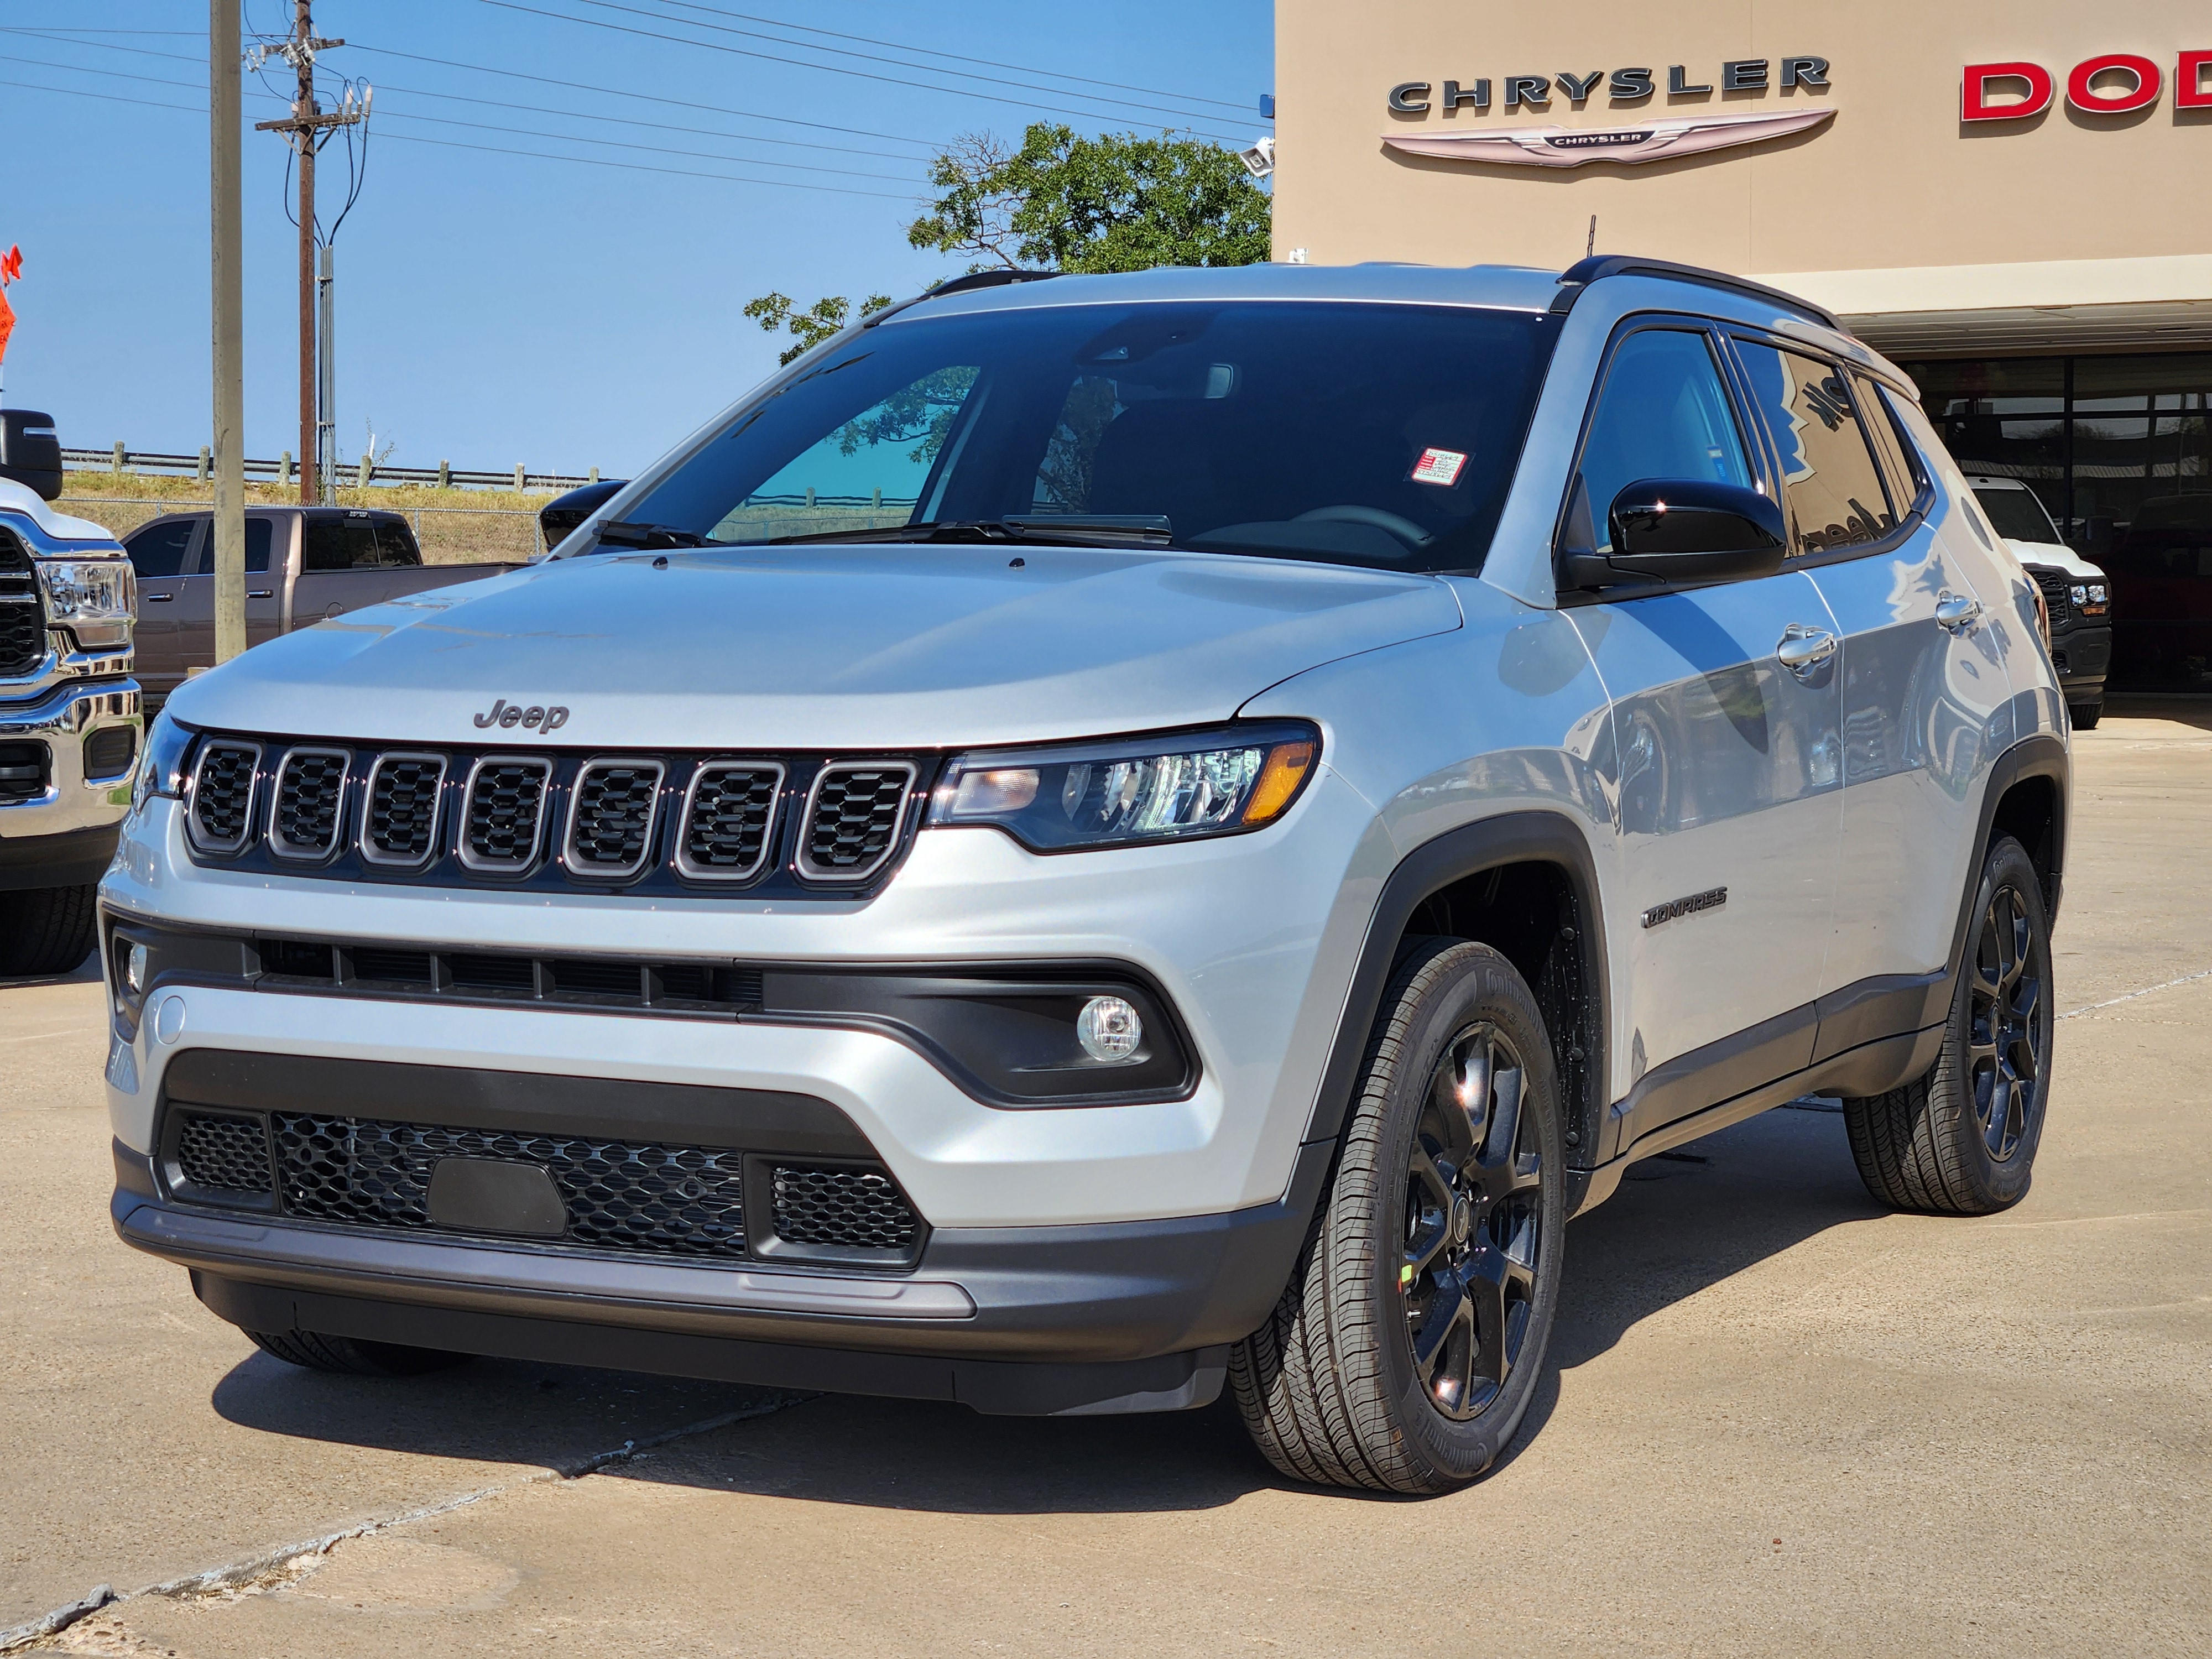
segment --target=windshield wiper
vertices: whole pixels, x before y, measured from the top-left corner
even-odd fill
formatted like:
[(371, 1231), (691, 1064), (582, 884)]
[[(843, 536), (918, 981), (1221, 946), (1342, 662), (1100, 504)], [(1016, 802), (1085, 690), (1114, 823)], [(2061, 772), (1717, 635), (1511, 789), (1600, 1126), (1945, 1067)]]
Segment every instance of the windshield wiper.
[(704, 537), (674, 526), (636, 521), (611, 521), (598, 526), (597, 543), (599, 547), (618, 547), (648, 550), (704, 547), (711, 545)]
[(787, 545), (832, 543), (1014, 543), (1037, 544), (1138, 541), (1163, 547), (1172, 544), (1171, 521), (1164, 515), (1036, 515), (991, 520), (929, 520), (883, 528), (821, 532), (772, 538), (753, 545)]

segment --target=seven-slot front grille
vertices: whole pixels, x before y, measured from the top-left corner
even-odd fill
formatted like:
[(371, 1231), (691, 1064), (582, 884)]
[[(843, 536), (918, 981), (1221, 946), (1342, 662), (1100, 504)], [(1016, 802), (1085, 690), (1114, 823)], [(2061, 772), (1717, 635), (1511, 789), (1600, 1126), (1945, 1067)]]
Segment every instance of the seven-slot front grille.
[(526, 871), (535, 862), (551, 767), (546, 759), (496, 756), (479, 761), (470, 775), (460, 856), (465, 864), (479, 870), (498, 872)]
[(786, 772), (779, 763), (710, 763), (699, 768), (688, 793), (678, 863), (684, 874), (701, 879), (745, 880), (758, 873), (771, 848), (776, 805)]
[(254, 787), (261, 754), (259, 744), (220, 738), (204, 744), (195, 767), (191, 787), (189, 823), (192, 838), (201, 851), (219, 854), (234, 853), (245, 847), (252, 834)]
[(581, 767), (574, 793), (564, 856), (573, 872), (618, 880), (636, 874), (650, 858), (664, 767), (658, 760), (641, 761), (592, 761)]
[(799, 860), (802, 872), (817, 879), (855, 882), (867, 879), (890, 855), (898, 842), (902, 811), (915, 776), (915, 767), (903, 762), (833, 765), (826, 766), (815, 781)]
[(287, 755), (278, 769), (269, 834), (270, 849), (282, 857), (319, 860), (334, 854), (339, 843), (344, 823), (344, 787), (350, 759), (346, 750), (330, 749), (295, 749)]
[(731, 1150), (633, 1142), (562, 1134), (510, 1133), (302, 1113), (271, 1114), (285, 1214), (310, 1220), (416, 1230), (431, 1229), (428, 1190), (436, 1164), (446, 1157), (479, 1158), (538, 1164), (550, 1174), (567, 1209), (566, 1243), (588, 1247), (690, 1256), (742, 1257), (747, 1253), (742, 1192), (743, 1153)]
[(33, 564), (19, 540), (10, 532), (0, 530), (0, 678), (27, 675), (46, 652), (46, 637), (44, 618)]
[(356, 744), (216, 735), (202, 737), (188, 758), (187, 820), (194, 857), (299, 876), (573, 890), (584, 887), (664, 895), (711, 890), (817, 898), (878, 885), (911, 842), (938, 765), (933, 757), (855, 760), (819, 755), (748, 758), (665, 753), (585, 755), (363, 748)]

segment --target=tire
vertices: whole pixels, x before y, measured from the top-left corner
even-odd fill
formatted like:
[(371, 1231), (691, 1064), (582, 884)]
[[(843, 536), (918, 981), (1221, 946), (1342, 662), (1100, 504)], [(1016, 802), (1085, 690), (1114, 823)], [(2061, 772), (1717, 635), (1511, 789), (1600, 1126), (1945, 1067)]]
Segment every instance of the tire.
[(2077, 731), (2088, 731), (2095, 729), (2101, 717), (2103, 704), (2101, 700), (2096, 703), (2070, 706), (2069, 711), (2069, 719), (2072, 728)]
[(97, 934), (96, 886), (83, 885), (0, 892), (0, 978), (45, 976), (67, 973), (77, 968), (94, 950)]
[(264, 1333), (248, 1331), (245, 1334), (264, 1352), (291, 1364), (323, 1372), (391, 1378), (407, 1377), (447, 1370), (467, 1362), (472, 1356), (427, 1348), (307, 1332)]
[(1538, 1383), (1557, 1305), (1565, 1216), (1563, 1129), (1552, 1049), (1533, 996), (1510, 963), (1486, 945), (1439, 938), (1421, 942), (1394, 974), (1364, 1060), (1336, 1172), (1290, 1283), (1268, 1322), (1231, 1352), (1230, 1378), (1237, 1404), (1258, 1448), (1282, 1474), (1307, 1482), (1417, 1494), (1443, 1492), (1470, 1483), (1492, 1463), (1519, 1425)]
[(1881, 1096), (1844, 1100), (1844, 1123), (1858, 1170), (1873, 1197), (1893, 1209), (1932, 1214), (1986, 1215), (2010, 1207), (2027, 1193), (2047, 1101), (2054, 1024), (2049, 921), (2039, 877), (2019, 842), (2005, 836), (1993, 845), (1983, 866), (1965, 951), (1941, 1053), (1926, 1075)]

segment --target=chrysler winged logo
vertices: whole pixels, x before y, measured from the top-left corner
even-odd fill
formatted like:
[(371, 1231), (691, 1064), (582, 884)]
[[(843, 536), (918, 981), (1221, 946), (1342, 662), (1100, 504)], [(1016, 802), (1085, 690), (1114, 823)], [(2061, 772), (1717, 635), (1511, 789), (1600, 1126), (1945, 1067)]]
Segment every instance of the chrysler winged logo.
[(1615, 128), (1540, 127), (1386, 134), (1384, 144), (1406, 153), (1482, 163), (1571, 168), (1599, 161), (1639, 163), (1765, 141), (1811, 129), (1832, 118), (1835, 111), (1826, 106), (1782, 112), (1671, 118)]

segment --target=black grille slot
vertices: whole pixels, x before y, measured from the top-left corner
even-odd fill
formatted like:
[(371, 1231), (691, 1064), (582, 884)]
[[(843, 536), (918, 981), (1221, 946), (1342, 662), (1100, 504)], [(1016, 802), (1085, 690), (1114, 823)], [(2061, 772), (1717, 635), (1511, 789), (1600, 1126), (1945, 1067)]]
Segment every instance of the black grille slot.
[(286, 940), (261, 940), (256, 945), (264, 973), (286, 976), (335, 981), (337, 976), (333, 948), (327, 945)]
[(45, 623), (33, 565), (20, 541), (12, 532), (0, 530), (0, 678), (16, 678), (31, 672), (46, 652)]
[(860, 1167), (778, 1167), (773, 1170), (774, 1225), (776, 1236), (790, 1243), (902, 1252), (912, 1250), (918, 1224), (914, 1212), (889, 1176), (880, 1170)]
[(453, 955), (444, 958), (453, 989), (458, 992), (490, 991), (533, 994), (536, 988), (535, 962), (531, 957), (488, 955)]
[(2065, 572), (2043, 568), (2032, 568), (2029, 572), (2044, 595), (2051, 625), (2056, 628), (2070, 619), (2072, 613), (2069, 598), (2070, 578)]
[(196, 1187), (229, 1192), (266, 1194), (273, 1189), (270, 1151), (263, 1123), (258, 1118), (191, 1113), (182, 1115), (177, 1146), (177, 1165), (185, 1180)]
[(353, 947), (349, 952), (352, 977), (356, 980), (431, 988), (434, 985), (433, 957), (429, 952), (374, 947)]
[(260, 752), (257, 744), (216, 739), (204, 745), (194, 775), (190, 820), (194, 839), (203, 852), (234, 853), (243, 848), (251, 832), (252, 798)]
[(550, 763), (538, 759), (506, 758), (481, 761), (471, 776), (463, 842), (464, 861), (480, 869), (526, 871), (535, 861)]
[(565, 961), (550, 963), (555, 990), (559, 994), (617, 997), (638, 1003), (644, 1000), (644, 976), (642, 965), (614, 962)]
[(83, 757), (84, 771), (87, 780), (103, 780), (119, 777), (128, 771), (137, 754), (137, 728), (131, 726), (108, 726), (94, 732), (85, 739)]
[(48, 783), (49, 751), (46, 744), (33, 740), (0, 743), (0, 803), (31, 799), (43, 793)]
[(344, 786), (350, 757), (342, 750), (295, 750), (287, 757), (278, 772), (270, 830), (270, 847), (282, 856), (320, 859), (337, 850), (343, 815)]
[(672, 963), (656, 966), (653, 971), (657, 981), (656, 1003), (693, 1003), (722, 1007), (757, 1009), (762, 1003), (763, 979), (761, 969), (730, 968), (694, 963)]
[(412, 866), (422, 863), (432, 852), (435, 840), (439, 798), (446, 769), (442, 757), (418, 755), (385, 755), (374, 765), (368, 787), (362, 853), (369, 862)]
[(914, 768), (902, 763), (861, 766), (842, 765), (825, 768), (816, 784), (799, 860), (803, 872), (817, 879), (854, 881), (863, 880), (887, 860), (896, 846), (902, 811), (914, 778)]
[(743, 1154), (734, 1151), (566, 1136), (507, 1133), (295, 1113), (272, 1115), (285, 1212), (303, 1218), (378, 1227), (428, 1230), (428, 1190), (436, 1163), (449, 1156), (537, 1164), (549, 1172), (568, 1207), (567, 1243), (594, 1248), (672, 1255), (732, 1258), (746, 1255), (742, 1189)]
[(585, 764), (578, 775), (566, 850), (568, 868), (580, 874), (611, 878), (627, 877), (641, 871), (648, 857), (663, 769), (658, 761), (638, 762), (594, 762)]
[(679, 867), (685, 875), (699, 878), (740, 880), (758, 873), (768, 856), (777, 803), (784, 775), (783, 768), (774, 763), (708, 764), (702, 767), (692, 785), (678, 855)]

